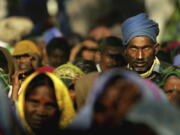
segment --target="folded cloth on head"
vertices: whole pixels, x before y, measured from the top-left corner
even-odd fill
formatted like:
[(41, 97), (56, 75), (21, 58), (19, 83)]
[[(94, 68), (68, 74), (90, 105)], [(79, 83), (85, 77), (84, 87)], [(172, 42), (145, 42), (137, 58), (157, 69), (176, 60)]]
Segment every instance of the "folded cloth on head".
[(127, 45), (132, 38), (139, 36), (146, 36), (152, 39), (153, 42), (156, 42), (156, 37), (158, 36), (159, 32), (159, 28), (157, 23), (152, 20), (149, 19), (147, 14), (145, 13), (141, 13), (137, 15), (129, 18), (123, 22), (122, 27), (123, 44), (123, 45)]

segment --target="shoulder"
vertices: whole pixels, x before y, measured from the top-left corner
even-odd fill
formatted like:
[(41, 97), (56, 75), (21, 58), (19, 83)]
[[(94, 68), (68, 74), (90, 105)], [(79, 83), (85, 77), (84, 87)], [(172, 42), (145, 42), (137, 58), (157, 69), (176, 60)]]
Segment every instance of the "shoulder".
[(156, 83), (160, 86), (164, 86), (163, 85), (168, 77), (172, 75), (175, 75), (180, 78), (180, 66), (177, 66), (171, 65), (169, 66), (163, 67), (163, 69), (161, 69), (161, 71), (158, 77), (157, 78), (159, 79), (156, 79)]
[(164, 61), (160, 61), (160, 72), (161, 72), (167, 68), (174, 66), (173, 65)]

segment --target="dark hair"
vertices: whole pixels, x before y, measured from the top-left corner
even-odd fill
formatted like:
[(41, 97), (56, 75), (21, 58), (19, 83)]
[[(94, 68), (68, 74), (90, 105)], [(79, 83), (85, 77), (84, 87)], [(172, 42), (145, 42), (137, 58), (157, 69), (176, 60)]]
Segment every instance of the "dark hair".
[(33, 80), (32, 79), (28, 86), (26, 92), (25, 98), (27, 98), (29, 96), (33, 89), (39, 86), (43, 85), (47, 85), (52, 88), (54, 89), (54, 85), (51, 79), (52, 78), (49, 78), (46, 74), (42, 73), (38, 74)]
[(86, 74), (88, 73), (97, 71), (96, 64), (94, 61), (81, 59), (78, 59), (74, 61), (73, 64), (78, 67)]
[(120, 38), (113, 36), (109, 36), (111, 37), (107, 37), (103, 39), (102, 39), (99, 45), (99, 51), (102, 53), (106, 50), (110, 48), (115, 48), (115, 49), (120, 51), (120, 55), (119, 56), (114, 58), (115, 59), (119, 61), (120, 62), (119, 65), (121, 66), (125, 66), (127, 63), (125, 59), (123, 54), (124, 52), (124, 47), (122, 43), (122, 40)]
[(7, 59), (1, 50), (0, 51), (0, 62), (1, 60), (0, 64), (0, 68), (2, 68), (6, 73), (10, 72), (8, 70), (8, 63)]
[(104, 38), (100, 41), (99, 46), (99, 51), (102, 52), (105, 50), (106, 50), (107, 47), (110, 47), (119, 49), (123, 51), (124, 49), (123, 45), (122, 44), (122, 40), (120, 38), (113, 36), (108, 37)]
[(54, 38), (51, 40), (50, 41), (47, 45), (46, 47), (47, 55), (50, 56), (51, 56), (51, 55), (54, 51), (56, 49), (62, 50), (64, 53), (64, 57), (67, 57), (68, 58), (70, 54), (70, 46), (68, 42), (65, 38), (59, 37), (55, 38)]

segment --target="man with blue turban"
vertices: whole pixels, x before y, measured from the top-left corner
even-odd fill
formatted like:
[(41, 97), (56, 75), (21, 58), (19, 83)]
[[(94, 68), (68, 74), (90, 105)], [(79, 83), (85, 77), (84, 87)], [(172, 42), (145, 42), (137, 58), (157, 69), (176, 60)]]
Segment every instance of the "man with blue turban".
[(158, 77), (162, 70), (166, 68), (171, 65), (164, 62), (159, 61), (159, 60), (156, 56), (160, 48), (159, 42), (158, 44), (156, 40), (156, 39), (159, 33), (159, 29), (158, 24), (154, 21), (149, 19), (147, 14), (145, 13), (141, 13), (137, 15), (129, 18), (123, 22), (122, 27), (123, 44), (125, 47), (125, 53), (127, 60), (128, 63), (127, 68), (134, 71), (138, 72), (141, 77), (151, 79), (149, 80), (155, 81)]

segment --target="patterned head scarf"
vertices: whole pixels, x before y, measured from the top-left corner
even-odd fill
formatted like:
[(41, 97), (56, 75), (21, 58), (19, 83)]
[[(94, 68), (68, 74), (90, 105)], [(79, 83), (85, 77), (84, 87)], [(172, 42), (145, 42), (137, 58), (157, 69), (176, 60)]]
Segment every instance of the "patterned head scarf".
[(174, 75), (178, 77), (180, 80), (180, 66), (171, 66), (169, 67), (162, 72), (161, 78), (162, 78), (160, 82), (158, 83), (157, 83), (159, 87), (163, 87), (166, 81), (170, 76)]
[(156, 43), (156, 37), (158, 36), (159, 32), (159, 28), (157, 23), (152, 20), (149, 19), (146, 13), (141, 13), (137, 15), (129, 18), (123, 22), (122, 27), (123, 44), (123, 45), (127, 45), (132, 38), (139, 36), (146, 36), (152, 39), (152, 41)]
[[(71, 100), (67, 89), (60, 79), (59, 80), (56, 76), (49, 72), (44, 72), (44, 74), (48, 76), (52, 81), (54, 85), (56, 98), (57, 98), (57, 103), (59, 107), (60, 109), (61, 107), (61, 119), (59, 121), (59, 126), (60, 128), (64, 128), (71, 122), (75, 115), (75, 111), (73, 107), (73, 104)], [(24, 80), (20, 89), (20, 92), (17, 103), (17, 109), (19, 113), (21, 119), (26, 128), (30, 131), (28, 132), (32, 132), (31, 129), (27, 123), (25, 119), (24, 109), (25, 99), (25, 95), (27, 88), (30, 83), (39, 73), (40, 72), (34, 72)]]
[(33, 42), (29, 40), (23, 40), (18, 42), (15, 44), (14, 53), (13, 51), (13, 56), (26, 54), (30, 54), (34, 53), (40, 55), (41, 55), (41, 54), (38, 48), (37, 49), (37, 45)]
[(68, 63), (69, 64), (65, 64), (60, 66), (56, 68), (53, 72), (57, 77), (63, 81), (65, 85), (69, 88), (69, 85), (70, 87), (72, 81), (79, 77), (83, 76), (84, 74), (81, 70), (81, 69), (76, 66), (72, 64)]
[(6, 48), (0, 47), (0, 52), (2, 52), (2, 53), (5, 57), (7, 61), (7, 65), (8, 69), (7, 73), (9, 76), (10, 77), (14, 74), (15, 70), (15, 67), (12, 55), (10, 53)]

